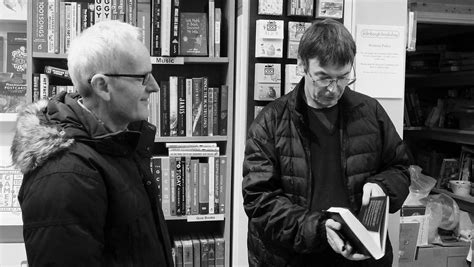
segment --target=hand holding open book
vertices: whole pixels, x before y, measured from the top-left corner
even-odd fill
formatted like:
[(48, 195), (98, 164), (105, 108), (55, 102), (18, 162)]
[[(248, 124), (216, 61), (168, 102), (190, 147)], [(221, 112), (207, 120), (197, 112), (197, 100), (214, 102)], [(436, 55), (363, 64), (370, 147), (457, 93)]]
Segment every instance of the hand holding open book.
[(375, 259), (381, 259), (385, 254), (385, 246), (387, 233), (389, 204), (388, 197), (386, 196), (381, 196), (379, 197), (371, 197), (368, 205), (362, 206), (359, 215), (356, 217), (348, 208), (332, 207), (326, 211), (330, 213), (330, 218), (340, 223), (341, 225), (340, 233), (343, 239), (347, 240), (353, 248), (353, 252), (371, 256)]

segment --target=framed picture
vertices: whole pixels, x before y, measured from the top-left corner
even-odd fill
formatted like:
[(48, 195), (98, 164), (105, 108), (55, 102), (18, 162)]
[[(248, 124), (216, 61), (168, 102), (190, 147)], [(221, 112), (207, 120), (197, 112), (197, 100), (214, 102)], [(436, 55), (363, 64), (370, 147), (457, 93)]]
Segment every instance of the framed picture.
[(343, 17), (344, 4), (344, 0), (317, 0), (316, 13), (315, 17), (318, 18), (325, 18), (342, 19)]
[(461, 151), (461, 153), (459, 161), (459, 171), (458, 180), (473, 181), (472, 173), (473, 169), (474, 157), (474, 148), (466, 146), (462, 146)]

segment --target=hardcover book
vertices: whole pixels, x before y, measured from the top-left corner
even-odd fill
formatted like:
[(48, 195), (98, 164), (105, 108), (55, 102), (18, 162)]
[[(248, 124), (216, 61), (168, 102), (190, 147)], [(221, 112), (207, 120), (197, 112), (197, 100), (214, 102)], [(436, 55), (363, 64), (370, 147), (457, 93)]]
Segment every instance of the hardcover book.
[(256, 36), (255, 57), (263, 57), (278, 58), (282, 58), (283, 54), (284, 25), (284, 20), (256, 20)]
[(208, 49), (207, 30), (208, 26), (207, 17), (206, 13), (200, 13), (182, 12), (180, 19), (180, 44), (179, 42), (180, 55), (185, 56), (208, 56)]
[(389, 204), (388, 196), (383, 196), (379, 197), (372, 197), (367, 205), (361, 207), (360, 214), (356, 217), (348, 208), (332, 207), (327, 210), (333, 220), (339, 222), (342, 226), (340, 231), (342, 238), (347, 240), (357, 252), (368, 256), (372, 256), (375, 260), (382, 258), (385, 254), (385, 245), (387, 236)]
[(301, 37), (302, 37), (305, 30), (311, 26), (311, 23), (307, 22), (299, 22), (289, 21), (288, 24), (288, 45), (287, 58), (290, 58), (297, 59), (298, 52), (298, 48), (300, 41)]
[(33, 47), (32, 45), (33, 52), (48, 52), (47, 38), (48, 22), (47, 12), (48, 0), (38, 0), (33, 2), (32, 17), (32, 22), (33, 20), (32, 27), (33, 27), (32, 32), (32, 37)]
[(13, 73), (0, 73), (0, 113), (17, 113), (19, 108), (26, 103), (26, 93), (27, 87), (26, 80), (22, 79), (21, 75), (13, 75)]
[(327, 18), (342, 19), (343, 17), (343, 11), (344, 1), (342, 0), (317, 0), (316, 17), (317, 18)]
[(11, 72), (19, 74), (26, 74), (27, 64), (26, 36), (26, 33), (22, 32), (7, 32), (7, 72)]
[(271, 101), (281, 96), (281, 64), (277, 63), (255, 63), (255, 79), (254, 96), (254, 100), (265, 101)]
[(279, 16), (283, 15), (283, 0), (259, 0), (258, 3), (258, 15), (279, 15)]

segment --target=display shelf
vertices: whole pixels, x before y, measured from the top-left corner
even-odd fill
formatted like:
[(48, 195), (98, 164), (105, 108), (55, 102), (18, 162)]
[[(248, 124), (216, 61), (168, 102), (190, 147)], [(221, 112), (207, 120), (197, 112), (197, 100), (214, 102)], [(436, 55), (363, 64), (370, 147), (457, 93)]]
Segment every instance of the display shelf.
[(201, 215), (197, 215), (177, 216), (165, 216), (165, 220), (169, 221), (180, 220), (185, 220), (189, 222), (196, 222), (215, 221), (222, 221), (226, 220), (224, 214), (199, 214)]
[(442, 141), (463, 144), (474, 145), (474, 131), (470, 131), (453, 129), (437, 128), (415, 127), (405, 127), (404, 130), (404, 137), (409, 138), (426, 139)]

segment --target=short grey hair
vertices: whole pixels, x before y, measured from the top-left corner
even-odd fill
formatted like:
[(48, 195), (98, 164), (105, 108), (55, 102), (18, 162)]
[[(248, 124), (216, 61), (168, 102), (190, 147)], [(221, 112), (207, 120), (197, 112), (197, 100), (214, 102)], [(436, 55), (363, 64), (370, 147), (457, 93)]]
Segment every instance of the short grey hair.
[(79, 36), (72, 40), (68, 53), (68, 69), (75, 89), (84, 97), (90, 96), (91, 92), (91, 87), (88, 80), (95, 74), (100, 73), (112, 73), (117, 71), (117, 67), (120, 66), (123, 55), (127, 55), (133, 53), (133, 51), (129, 51), (128, 46), (132, 40), (142, 41), (142, 33), (141, 29), (126, 23), (114, 20), (99, 22), (83, 31)]

